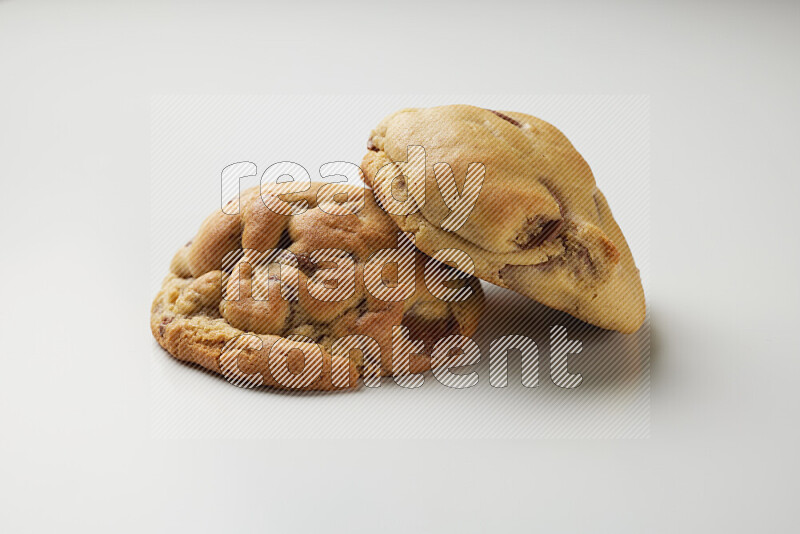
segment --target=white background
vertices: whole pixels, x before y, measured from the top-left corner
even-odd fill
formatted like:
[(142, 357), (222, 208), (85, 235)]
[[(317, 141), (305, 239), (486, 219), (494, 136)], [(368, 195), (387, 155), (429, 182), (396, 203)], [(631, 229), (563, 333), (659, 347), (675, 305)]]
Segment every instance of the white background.
[[(0, 1), (0, 160), (3, 164), (2, 244), (4, 367), (0, 380), (3, 438), (0, 442), (0, 528), (9, 532), (74, 531), (459, 531), (542, 530), (550, 532), (792, 531), (798, 484), (797, 376), (798, 258), (795, 217), (798, 189), (798, 5), (789, 3), (579, 3), (544, 5), (515, 3), (291, 4), (271, 6), (239, 2), (192, 4)], [(150, 101), (153, 94), (387, 93), (650, 94), (652, 225), (648, 293), (653, 329), (651, 437), (645, 440), (155, 440), (151, 438), (151, 341), (146, 321), (150, 300)]]

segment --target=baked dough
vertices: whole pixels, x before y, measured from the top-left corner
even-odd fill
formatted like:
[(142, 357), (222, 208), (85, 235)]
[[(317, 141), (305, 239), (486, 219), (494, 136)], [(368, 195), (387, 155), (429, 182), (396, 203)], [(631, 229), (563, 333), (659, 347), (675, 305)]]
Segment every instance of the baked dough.
[[(450, 334), (473, 335), (485, 301), (478, 280), (474, 277), (448, 282), (468, 291), (468, 299), (448, 303), (432, 295), (425, 281), (425, 269), (432, 260), (417, 250), (409, 249), (414, 262), (415, 290), (412, 296), (396, 303), (376, 298), (364, 287), (363, 271), (369, 257), (378, 250), (397, 248), (400, 231), (385, 212), (377, 206), (370, 190), (357, 186), (316, 183), (306, 192), (283, 194), (274, 186), (263, 189), (266, 201), (305, 202), (307, 209), (301, 214), (283, 215), (268, 209), (258, 187), (242, 192), (239, 215), (228, 215), (219, 210), (207, 217), (194, 239), (177, 251), (151, 310), (151, 330), (158, 343), (175, 357), (224, 375), (220, 357), (225, 347), (243, 334), (256, 343), (243, 343), (238, 358), (238, 371), (247, 376), (261, 375), (264, 385), (287, 389), (286, 377), (274, 376), (274, 369), (288, 369), (292, 373), (301, 373), (307, 365), (321, 365), (322, 371), (315, 380), (291, 388), (325, 390), (357, 386), (357, 377), (366, 373), (389, 375), (393, 373), (392, 326), (405, 326), (411, 339), (424, 341), (425, 351), (410, 356), (407, 372), (418, 373), (431, 367), (430, 353), (436, 341)], [(354, 265), (352, 295), (347, 298), (317, 298), (328, 289), (325, 273), (342, 264)], [(372, 361), (362, 351), (335, 352), (335, 342), (352, 334), (365, 335), (375, 340), (381, 349)], [(281, 267), (278, 285), (275, 267), (257, 262), (262, 252), (274, 249), (288, 249), (297, 259), (297, 266)], [(441, 263), (432, 262), (428, 271), (448, 280), (458, 272)], [(313, 252), (333, 249), (331, 260), (322, 260)], [(288, 276), (284, 285), (284, 267)]]
[[(603, 328), (632, 334), (641, 326), (645, 317), (644, 293), (633, 256), (602, 192), (598, 189), (590, 167), (565, 136), (551, 124), (530, 115), (507, 111), (499, 112), (466, 105), (455, 105), (421, 109), (405, 109), (387, 116), (370, 135), (363, 164), (366, 181), (375, 189), (378, 200), (385, 207), (394, 199), (413, 202), (415, 209), (391, 215), (400, 228), (415, 235), (418, 248), (430, 255), (443, 248), (457, 248), (467, 253), (475, 263), (475, 274), (486, 281), (513, 290), (546, 305)], [(485, 167), (484, 183), (472, 211), (464, 224), (451, 232), (440, 227), (451, 212), (443, 198), (437, 182), (434, 164), (447, 162), (462, 193), (469, 164), (482, 163)], [(425, 147), (424, 190), (407, 176), (399, 176), (412, 146)]]

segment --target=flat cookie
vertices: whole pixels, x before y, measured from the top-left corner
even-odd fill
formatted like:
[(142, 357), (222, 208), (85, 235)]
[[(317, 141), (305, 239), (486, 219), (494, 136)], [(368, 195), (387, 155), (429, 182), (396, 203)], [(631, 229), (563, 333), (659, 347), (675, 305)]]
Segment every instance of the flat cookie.
[[(438, 340), (453, 334), (469, 336), (475, 332), (485, 300), (478, 281), (429, 258), (398, 237), (403, 235), (387, 214), (377, 206), (369, 189), (338, 184), (312, 184), (308, 191), (284, 194), (286, 183), (247, 190), (240, 197), (241, 212), (236, 216), (217, 211), (204, 220), (196, 237), (177, 252), (151, 310), (151, 329), (156, 340), (173, 356), (224, 375), (234, 383), (294, 389), (330, 390), (357, 386), (359, 376), (417, 373), (431, 368), (431, 351)], [(406, 261), (388, 269), (377, 270), (383, 263), (370, 261), (378, 250), (404, 250)], [(393, 326), (403, 326), (408, 337), (418, 345), (398, 345), (404, 338), (393, 338)], [(392, 352), (393, 345), (411, 353), (398, 369)], [(413, 293), (398, 293), (403, 287), (400, 281), (412, 282)], [(447, 290), (458, 294), (454, 299), (443, 295)], [(351, 343), (355, 335), (363, 344)]]
[[(498, 112), (470, 106), (458, 105), (419, 109), (404, 109), (385, 118), (371, 134), (363, 164), (365, 179), (373, 188), (381, 206), (401, 206), (390, 210), (399, 228), (414, 235), (418, 247), (429, 255), (444, 247), (465, 251), (475, 263), (475, 275), (595, 325), (625, 333), (635, 332), (645, 320), (645, 301), (639, 273), (625, 239), (595, 181), (589, 166), (559, 129), (538, 118), (515, 112)], [(478, 194), (472, 210), (461, 222), (453, 218), (456, 195)], [(424, 147), (424, 167), (417, 164), (419, 152), (414, 146)], [(469, 171), (471, 184), (484, 183), (471, 189), (465, 187)], [(448, 187), (441, 190), (438, 181)]]

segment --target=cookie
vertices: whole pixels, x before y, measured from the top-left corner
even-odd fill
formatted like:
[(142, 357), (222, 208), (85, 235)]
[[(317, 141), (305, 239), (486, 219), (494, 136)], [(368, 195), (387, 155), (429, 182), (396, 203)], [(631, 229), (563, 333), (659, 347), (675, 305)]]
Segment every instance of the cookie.
[[(476, 276), (603, 328), (631, 333), (639, 329), (645, 318), (644, 293), (633, 256), (602, 192), (598, 189), (590, 167), (565, 136), (551, 124), (530, 115), (458, 105), (421, 109), (404, 109), (385, 118), (370, 135), (362, 167), (368, 184), (374, 188), (379, 202), (390, 211), (399, 228), (414, 235), (419, 248), (430, 255), (443, 248), (458, 248), (473, 258)], [(462, 205), (457, 204), (459, 194), (466, 199)]]
[[(199, 365), (242, 385), (263, 385), (282, 388), (327, 390), (357, 386), (358, 377), (420, 372), (431, 368), (431, 353), (437, 341), (453, 334), (469, 336), (475, 332), (484, 303), (479, 281), (424, 255), (406, 240), (391, 218), (377, 206), (369, 189), (341, 184), (312, 184), (307, 191), (284, 193), (293, 183), (254, 188), (241, 193), (239, 215), (229, 215), (218, 209), (203, 222), (196, 236), (175, 254), (168, 274), (153, 303), (151, 313), (151, 330), (158, 343), (176, 358)], [(392, 353), (397, 346), (404, 350), (405, 360)]]

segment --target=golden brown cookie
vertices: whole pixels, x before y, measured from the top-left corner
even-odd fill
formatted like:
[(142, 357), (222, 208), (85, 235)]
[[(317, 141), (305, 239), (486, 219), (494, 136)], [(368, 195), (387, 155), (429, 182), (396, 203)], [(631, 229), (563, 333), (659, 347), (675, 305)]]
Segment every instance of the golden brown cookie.
[[(302, 389), (333, 389), (357, 386), (357, 377), (365, 373), (389, 375), (395, 372), (420, 372), (431, 368), (431, 351), (437, 340), (452, 334), (473, 335), (484, 303), (479, 281), (425, 256), (406, 241), (389, 216), (377, 206), (370, 190), (341, 184), (312, 184), (308, 191), (287, 194), (278, 186), (251, 189), (241, 194), (241, 214), (229, 215), (219, 210), (204, 220), (195, 238), (177, 252), (151, 310), (151, 329), (156, 340), (176, 358), (198, 364), (240, 383)], [(411, 352), (404, 367), (394, 369), (393, 346), (404, 346), (392, 335), (394, 326), (403, 326), (410, 339), (424, 344), (424, 350)], [(376, 258), (407, 259), (382, 269)], [(353, 336), (370, 337), (364, 345), (352, 345)], [(301, 383), (297, 377), (304, 373), (315, 378)]]
[[(522, 113), (488, 110), (471, 106), (455, 105), (423, 109), (404, 109), (385, 118), (371, 134), (363, 164), (366, 181), (375, 189), (379, 203), (390, 210), (400, 228), (415, 235), (417, 247), (430, 255), (443, 248), (461, 249), (473, 259), (477, 276), (603, 328), (629, 333), (636, 331), (645, 319), (645, 301), (639, 273), (624, 237), (594, 179), (590, 167), (561, 132), (543, 120)], [(458, 214), (457, 195), (478, 195), (471, 212)], [(424, 147), (424, 167), (417, 166), (419, 150), (410, 147)]]

